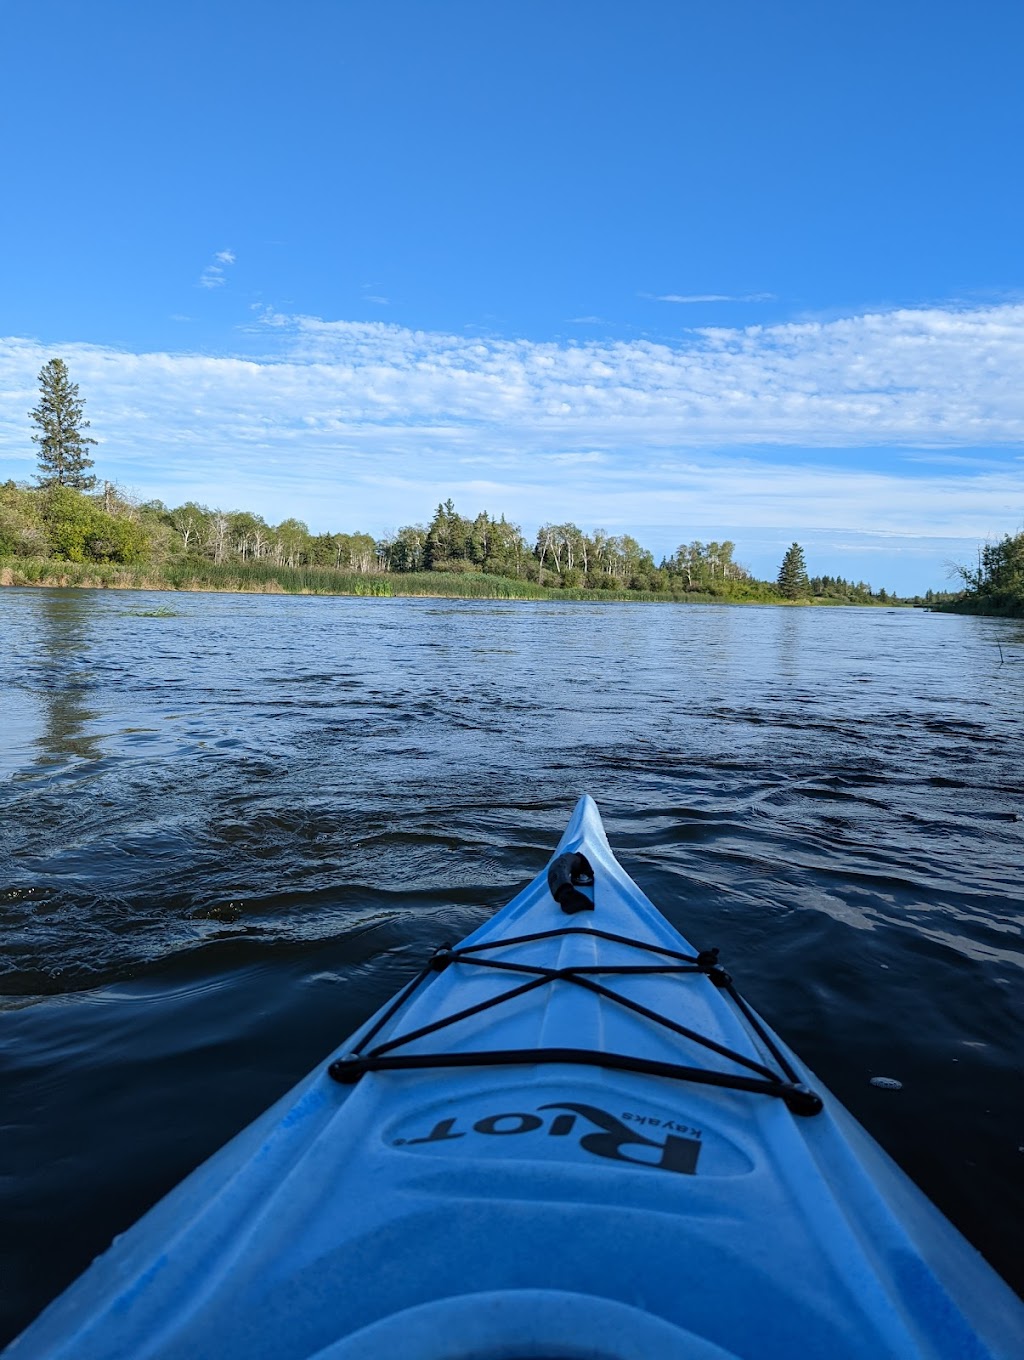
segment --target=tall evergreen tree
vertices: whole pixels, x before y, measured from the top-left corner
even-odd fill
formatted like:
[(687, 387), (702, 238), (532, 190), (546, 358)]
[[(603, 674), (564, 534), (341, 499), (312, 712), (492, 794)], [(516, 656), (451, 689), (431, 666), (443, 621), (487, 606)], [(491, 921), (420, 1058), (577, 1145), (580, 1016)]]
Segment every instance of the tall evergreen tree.
[(37, 479), (41, 487), (62, 486), (81, 491), (92, 490), (97, 478), (86, 471), (94, 464), (88, 454), (88, 447), (98, 442), (84, 433), (90, 428), (90, 422), (84, 419), (84, 402), (79, 396), (78, 385), (70, 381), (66, 364), (60, 359), (51, 359), (39, 373), (40, 396), (39, 405), (29, 413), (39, 430), (31, 439), (40, 446), (38, 460), (40, 472)]
[(784, 597), (792, 599), (810, 595), (810, 586), (805, 559), (802, 547), (794, 542), (787, 551), (781, 565), (777, 581), (778, 587)]

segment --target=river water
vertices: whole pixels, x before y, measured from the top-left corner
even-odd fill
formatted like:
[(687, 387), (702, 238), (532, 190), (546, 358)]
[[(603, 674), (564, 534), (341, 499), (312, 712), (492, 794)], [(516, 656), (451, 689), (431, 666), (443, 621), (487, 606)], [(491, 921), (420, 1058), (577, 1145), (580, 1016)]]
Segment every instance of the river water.
[[(1024, 1211), (1024, 1128), (1021, 895), (1024, 842), (1024, 624), (899, 610), (352, 599), (6, 589), (0, 596), (0, 1038), (5, 1090), (0, 1145), (3, 1294), (0, 1339), (8, 1338), (161, 1194), (308, 1070), (415, 971), (433, 946), (473, 929), (543, 866), (580, 792), (595, 796), (622, 864), (696, 946), (717, 945), (743, 992), (1018, 1290), (1024, 1285), (1015, 1232)], [(896, 1078), (900, 1090), (872, 1086), (875, 1076)]]

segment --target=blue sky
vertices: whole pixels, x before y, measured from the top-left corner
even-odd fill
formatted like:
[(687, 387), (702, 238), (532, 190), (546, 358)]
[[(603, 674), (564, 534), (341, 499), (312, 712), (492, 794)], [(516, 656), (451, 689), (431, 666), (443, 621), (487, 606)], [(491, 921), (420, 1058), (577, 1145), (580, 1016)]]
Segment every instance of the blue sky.
[(30, 478), (35, 467), (26, 416), (41, 363), (63, 354), (89, 405), (99, 472), (145, 495), (302, 517), (314, 528), (384, 530), (424, 518), (449, 493), (464, 512), (506, 512), (530, 531), (550, 519), (634, 534), (660, 555), (686, 539), (732, 536), (741, 562), (770, 574), (794, 537), (806, 545), (811, 569), (863, 577), (901, 591), (944, 586), (947, 561), (1024, 522), (1024, 265), (1021, 238), (1024, 10), (1018, 3), (827, 2), (550, 0), (419, 0), (153, 3), (0, 0), (0, 242), (0, 477)]

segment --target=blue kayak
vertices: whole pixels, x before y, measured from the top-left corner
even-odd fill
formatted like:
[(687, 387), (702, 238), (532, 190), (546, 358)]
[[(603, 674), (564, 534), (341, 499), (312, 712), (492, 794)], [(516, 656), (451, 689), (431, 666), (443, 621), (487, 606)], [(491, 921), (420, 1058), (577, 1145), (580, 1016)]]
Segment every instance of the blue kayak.
[(797, 1357), (1020, 1357), (1024, 1352), (1024, 1305), (741, 997), (713, 951), (697, 952), (662, 917), (612, 857), (594, 802), (582, 798), (547, 870), (462, 944), (441, 947), (404, 989), (316, 1071), (182, 1183), (119, 1240), (12, 1345), (11, 1360), (33, 1357), (324, 1360), (526, 1360), (710, 1360)]

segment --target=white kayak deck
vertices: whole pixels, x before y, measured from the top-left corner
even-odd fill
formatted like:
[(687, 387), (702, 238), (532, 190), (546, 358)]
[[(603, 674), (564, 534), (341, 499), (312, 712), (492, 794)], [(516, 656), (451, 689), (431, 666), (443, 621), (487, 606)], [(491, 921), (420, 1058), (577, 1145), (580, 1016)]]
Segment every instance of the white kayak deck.
[[(13, 1345), (12, 1360), (33, 1357), (272, 1357), (283, 1360), (400, 1356), (404, 1360), (506, 1357), (818, 1357), (1016, 1357), (1024, 1353), (1024, 1306), (770, 1030), (761, 1039), (732, 996), (692, 963), (662, 955), (677, 972), (580, 975), (766, 1069), (767, 1077), (554, 970), (657, 966), (659, 957), (596, 931), (693, 958), (695, 952), (646, 899), (613, 858), (592, 800), (582, 799), (554, 856), (581, 850), (594, 870), (593, 909), (567, 916), (541, 873), (512, 903), (456, 948), (454, 962), (425, 974), (393, 1014), (386, 1008), (298, 1087), (195, 1172), (120, 1240)], [(791, 1086), (782, 1064), (825, 1101), (821, 1113), (798, 1114), (786, 1097), (581, 1061), (530, 1061), (529, 1052), (566, 1049)], [(488, 1054), (479, 1065), (373, 1068), (380, 1061), (437, 1061), (438, 1055)], [(521, 994), (403, 1043), (393, 1041), (515, 989)], [(534, 971), (480, 966), (484, 958)]]

